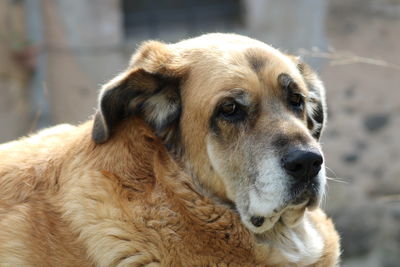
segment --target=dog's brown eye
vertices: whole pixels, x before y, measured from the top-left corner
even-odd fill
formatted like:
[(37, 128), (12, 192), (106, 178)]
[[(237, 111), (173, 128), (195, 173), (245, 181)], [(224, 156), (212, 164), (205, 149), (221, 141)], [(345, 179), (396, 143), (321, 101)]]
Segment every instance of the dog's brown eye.
[(225, 120), (225, 121), (232, 122), (242, 121), (245, 117), (246, 113), (242, 106), (232, 99), (221, 104), (218, 109), (218, 117)]
[(296, 108), (301, 108), (303, 104), (303, 97), (302, 95), (297, 93), (294, 93), (290, 95), (288, 99), (290, 105), (291, 105)]
[(230, 116), (236, 113), (237, 109), (237, 106), (235, 102), (229, 102), (221, 105), (221, 110), (220, 108), (221, 113), (225, 116)]

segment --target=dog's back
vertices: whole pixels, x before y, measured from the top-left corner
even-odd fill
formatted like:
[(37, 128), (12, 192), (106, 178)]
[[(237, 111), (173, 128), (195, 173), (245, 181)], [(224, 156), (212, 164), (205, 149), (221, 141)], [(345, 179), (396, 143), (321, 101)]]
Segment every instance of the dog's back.
[(51, 193), (56, 190), (58, 175), (65, 153), (74, 137), (75, 127), (68, 125), (61, 125), (45, 130), (35, 135), (15, 141), (0, 145), (0, 266), (28, 266), (71, 265), (79, 266), (86, 265), (85, 256), (82, 257), (82, 247), (76, 242), (76, 238), (61, 219), (61, 215), (53, 202), (55, 196)]

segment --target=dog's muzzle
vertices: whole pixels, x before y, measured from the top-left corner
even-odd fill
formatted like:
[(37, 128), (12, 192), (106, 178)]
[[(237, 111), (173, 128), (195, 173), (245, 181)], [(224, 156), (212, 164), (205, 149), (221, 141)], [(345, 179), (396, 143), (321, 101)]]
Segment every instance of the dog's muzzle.
[[(288, 195), (286, 202), (285, 207), (290, 207), (297, 206), (313, 208), (317, 206), (321, 188), (321, 186), (318, 175), (321, 169), (323, 162), (323, 155), (316, 149), (302, 150), (304, 149), (291, 149), (281, 160), (281, 167), (288, 175), (291, 178)], [(266, 218), (258, 215), (250, 216), (250, 222), (254, 227), (259, 228), (264, 225)]]

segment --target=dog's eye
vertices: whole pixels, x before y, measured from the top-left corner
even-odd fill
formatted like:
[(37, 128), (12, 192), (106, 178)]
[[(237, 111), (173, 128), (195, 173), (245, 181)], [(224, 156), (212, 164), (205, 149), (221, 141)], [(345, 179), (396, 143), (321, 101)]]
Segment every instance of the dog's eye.
[(291, 106), (297, 109), (301, 109), (303, 106), (303, 102), (304, 100), (302, 95), (297, 93), (293, 93), (288, 97), (288, 101)]
[(237, 111), (237, 106), (235, 102), (226, 102), (228, 103), (224, 103), (221, 105), (220, 112), (225, 116), (230, 116), (234, 115)]
[(245, 112), (237, 102), (233, 100), (229, 100), (221, 104), (218, 111), (219, 117), (230, 122), (234, 122), (242, 120), (245, 116)]

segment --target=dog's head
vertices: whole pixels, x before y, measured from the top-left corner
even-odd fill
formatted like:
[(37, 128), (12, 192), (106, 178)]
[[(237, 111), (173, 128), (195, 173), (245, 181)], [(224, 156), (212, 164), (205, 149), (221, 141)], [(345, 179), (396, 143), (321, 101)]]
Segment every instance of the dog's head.
[(119, 122), (129, 116), (141, 116), (154, 130), (170, 150), (205, 191), (218, 198), (235, 204), (245, 225), (256, 234), (270, 230), (278, 220), (289, 226), (295, 225), (302, 217), (306, 208), (311, 209), (317, 207), (324, 192), (325, 176), (323, 157), (318, 141), (324, 124), (325, 108), (323, 85), (314, 72), (297, 58), (283, 54), (264, 43), (242, 36), (227, 34), (209, 34), (174, 44), (165, 44), (157, 42), (149, 42), (142, 45), (134, 56), (128, 69), (104, 86), (99, 99), (100, 107), (94, 121), (93, 138), (97, 143), (102, 143), (113, 137), (113, 131), (117, 131)]

